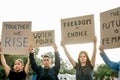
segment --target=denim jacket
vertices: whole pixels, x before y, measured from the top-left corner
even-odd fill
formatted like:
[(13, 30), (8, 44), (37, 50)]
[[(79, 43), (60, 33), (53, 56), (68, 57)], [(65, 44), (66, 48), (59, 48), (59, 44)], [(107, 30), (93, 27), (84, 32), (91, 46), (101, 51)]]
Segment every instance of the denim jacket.
[(120, 62), (114, 62), (109, 59), (105, 53), (106, 52), (101, 52), (100, 54), (105, 63), (112, 69), (116, 71), (118, 71), (118, 80), (120, 80)]

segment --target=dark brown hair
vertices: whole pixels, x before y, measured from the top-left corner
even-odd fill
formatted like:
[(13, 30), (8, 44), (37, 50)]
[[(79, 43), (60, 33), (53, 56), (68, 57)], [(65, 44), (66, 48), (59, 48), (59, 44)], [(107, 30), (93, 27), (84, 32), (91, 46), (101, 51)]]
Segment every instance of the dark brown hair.
[(80, 58), (81, 54), (85, 54), (86, 58), (87, 56), (86, 66), (89, 65), (90, 65), (90, 60), (86, 51), (81, 51), (79, 54), (78, 58), (78, 62), (81, 66)]

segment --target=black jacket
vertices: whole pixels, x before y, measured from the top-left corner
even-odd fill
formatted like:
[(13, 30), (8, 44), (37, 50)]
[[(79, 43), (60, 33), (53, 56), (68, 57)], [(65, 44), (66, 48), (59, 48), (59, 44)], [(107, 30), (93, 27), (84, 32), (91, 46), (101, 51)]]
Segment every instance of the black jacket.
[(41, 65), (38, 66), (35, 61), (33, 54), (30, 53), (30, 57), (29, 55), (30, 59), (31, 67), (33, 70), (37, 75), (37, 80), (40, 80), (38, 79), (43, 80), (59, 80), (58, 77), (57, 78), (60, 68), (60, 59), (59, 54), (57, 51), (55, 54), (55, 65), (52, 67), (48, 69), (43, 68)]

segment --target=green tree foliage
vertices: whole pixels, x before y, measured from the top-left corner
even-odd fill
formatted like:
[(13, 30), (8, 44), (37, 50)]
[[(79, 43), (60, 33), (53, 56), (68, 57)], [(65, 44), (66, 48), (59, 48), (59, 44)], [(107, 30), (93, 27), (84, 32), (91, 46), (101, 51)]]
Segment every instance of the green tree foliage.
[(119, 74), (115, 71), (114, 71), (109, 67), (105, 64), (101, 64), (97, 69), (98, 70), (94, 71), (94, 74), (95, 80), (105, 80), (103, 79), (108, 80), (112, 80), (110, 79), (114, 80), (115, 77), (119, 77), (116, 75)]
[(74, 67), (70, 67), (71, 65), (69, 61), (67, 60), (63, 61), (62, 57), (61, 59), (61, 63), (60, 74), (67, 74), (65, 73), (70, 74), (75, 74), (75, 69), (72, 68)]
[(0, 80), (2, 79), (5, 80), (6, 76), (4, 69), (0, 64)]

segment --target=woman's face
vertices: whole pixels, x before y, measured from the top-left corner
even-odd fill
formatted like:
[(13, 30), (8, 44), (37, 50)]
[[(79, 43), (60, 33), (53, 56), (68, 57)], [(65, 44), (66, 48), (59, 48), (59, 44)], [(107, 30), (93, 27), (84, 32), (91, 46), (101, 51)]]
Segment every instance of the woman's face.
[(87, 62), (87, 58), (85, 54), (86, 53), (81, 53), (80, 58), (79, 56), (80, 60), (81, 63), (86, 63)]
[(22, 71), (24, 66), (21, 62), (22, 61), (16, 60), (14, 63), (14, 64), (13, 68), (15, 72), (19, 72)]

